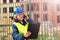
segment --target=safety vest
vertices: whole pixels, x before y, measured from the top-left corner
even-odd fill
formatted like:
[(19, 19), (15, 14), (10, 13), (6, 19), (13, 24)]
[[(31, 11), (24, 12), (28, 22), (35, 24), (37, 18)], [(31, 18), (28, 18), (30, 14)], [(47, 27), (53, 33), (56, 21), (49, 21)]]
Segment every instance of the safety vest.
[[(22, 25), (22, 24), (18, 22), (14, 22), (13, 24), (15, 24), (18, 29), (19, 33), (19, 34), (23, 34), (23, 33), (27, 32), (28, 28), (28, 24), (30, 23), (26, 22), (27, 24), (26, 25)], [(12, 31), (12, 28), (11, 29)]]

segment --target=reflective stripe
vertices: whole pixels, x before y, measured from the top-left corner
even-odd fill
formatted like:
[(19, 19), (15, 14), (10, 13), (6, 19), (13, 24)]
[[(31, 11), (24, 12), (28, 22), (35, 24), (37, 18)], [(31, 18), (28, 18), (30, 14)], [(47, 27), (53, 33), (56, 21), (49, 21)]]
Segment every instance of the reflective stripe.
[(10, 32), (12, 32), (12, 26), (10, 26)]

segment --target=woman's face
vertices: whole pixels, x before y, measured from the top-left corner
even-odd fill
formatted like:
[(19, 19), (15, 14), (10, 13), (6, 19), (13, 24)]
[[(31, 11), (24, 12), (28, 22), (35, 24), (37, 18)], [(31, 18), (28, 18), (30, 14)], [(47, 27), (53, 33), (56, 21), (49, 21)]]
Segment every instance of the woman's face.
[(23, 15), (24, 17), (23, 13), (21, 13), (17, 15), (17, 19), (21, 21), (23, 20)]

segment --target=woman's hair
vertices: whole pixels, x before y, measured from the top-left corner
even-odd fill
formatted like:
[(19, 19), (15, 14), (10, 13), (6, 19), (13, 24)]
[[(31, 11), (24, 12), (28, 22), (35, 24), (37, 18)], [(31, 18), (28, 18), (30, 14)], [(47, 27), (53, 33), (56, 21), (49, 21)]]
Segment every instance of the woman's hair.
[(17, 14), (15, 14), (13, 18), (16, 19), (17, 19)]

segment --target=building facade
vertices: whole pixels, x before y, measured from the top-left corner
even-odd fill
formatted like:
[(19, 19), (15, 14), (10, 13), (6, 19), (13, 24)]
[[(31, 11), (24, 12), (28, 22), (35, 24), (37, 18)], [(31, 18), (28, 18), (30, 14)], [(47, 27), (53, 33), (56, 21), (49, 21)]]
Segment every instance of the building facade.
[[(13, 20), (10, 18), (13, 17), (14, 14), (13, 14), (13, 11), (16, 7), (20, 6), (24, 8), (24, 12), (27, 15), (28, 13), (30, 17), (36, 22), (38, 22), (42, 24), (44, 24), (43, 26), (45, 27), (45, 24), (49, 25), (47, 26), (48, 27), (48, 26), (52, 26), (53, 25), (53, 27), (60, 26), (60, 4), (59, 1), (56, 0), (28, 0), (28, 1), (27, 0), (0, 0), (0, 25), (3, 25), (0, 30), (0, 36), (6, 36), (7, 40), (12, 40), (12, 38), (10, 33), (10, 30), (9, 29), (10, 29), (10, 26), (6, 26), (6, 25), (11, 25), (13, 23)], [(51, 25), (51, 24), (53, 24)], [(5, 26), (4, 26), (5, 25)], [(43, 29), (42, 30), (43, 30)]]
[[(42, 22), (51, 22), (54, 26), (57, 26), (57, 25), (60, 26), (60, 14), (59, 13), (60, 13), (60, 4), (59, 3), (56, 3), (56, 0), (55, 1), (54, 0), (52, 1), (52, 0), (32, 0), (30, 1), (28, 0), (28, 1), (27, 0), (0, 0), (0, 16), (1, 18), (0, 18), (3, 25), (4, 22), (5, 24), (11, 24), (12, 23), (11, 18), (13, 16), (13, 11), (16, 7), (21, 6), (24, 8), (24, 12), (26, 14), (28, 13), (29, 14), (29, 10), (31, 14), (30, 15), (31, 15), (31, 17), (34, 21), (42, 23)], [(7, 19), (8, 21), (6, 21)], [(29, 4), (29, 3), (31, 3)], [(31, 4), (31, 5), (30, 4)], [(30, 5), (30, 6), (29, 5)]]

